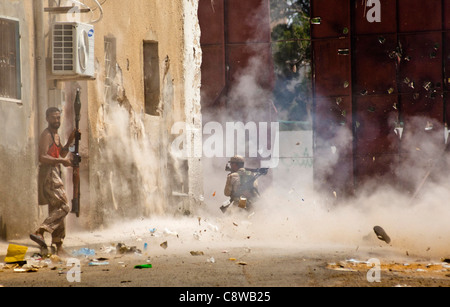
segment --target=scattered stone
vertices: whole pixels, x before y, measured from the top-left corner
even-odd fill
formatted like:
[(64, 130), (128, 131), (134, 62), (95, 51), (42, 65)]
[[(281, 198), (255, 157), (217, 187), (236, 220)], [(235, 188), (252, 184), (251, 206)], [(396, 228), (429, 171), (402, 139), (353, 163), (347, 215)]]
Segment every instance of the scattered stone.
[(204, 255), (203, 251), (190, 251), (190, 254), (193, 256), (197, 256)]
[(391, 241), (391, 239), (390, 238), (382, 227), (378, 226), (375, 226), (373, 229), (375, 233), (377, 236), (377, 238), (381, 240), (386, 242), (388, 245)]

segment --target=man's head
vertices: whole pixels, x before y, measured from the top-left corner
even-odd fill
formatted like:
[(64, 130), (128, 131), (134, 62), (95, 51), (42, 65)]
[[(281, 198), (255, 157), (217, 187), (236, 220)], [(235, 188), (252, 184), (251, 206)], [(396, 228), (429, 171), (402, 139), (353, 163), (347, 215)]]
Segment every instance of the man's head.
[(245, 162), (243, 157), (238, 155), (232, 157), (229, 162), (230, 163), (230, 167), (232, 171), (236, 171), (244, 167), (244, 162)]
[(59, 129), (61, 122), (61, 112), (58, 108), (54, 107), (51, 107), (47, 109), (46, 114), (46, 119), (49, 125), (49, 129), (50, 128), (57, 130)]

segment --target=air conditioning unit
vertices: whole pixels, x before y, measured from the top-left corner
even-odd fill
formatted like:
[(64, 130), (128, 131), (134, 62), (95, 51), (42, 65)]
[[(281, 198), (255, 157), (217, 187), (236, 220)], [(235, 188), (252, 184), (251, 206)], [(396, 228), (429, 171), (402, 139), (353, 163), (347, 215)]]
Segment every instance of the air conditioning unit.
[(57, 22), (52, 25), (52, 74), (59, 76), (72, 77), (94, 77), (95, 72), (94, 57), (94, 27), (93, 25), (76, 22)]

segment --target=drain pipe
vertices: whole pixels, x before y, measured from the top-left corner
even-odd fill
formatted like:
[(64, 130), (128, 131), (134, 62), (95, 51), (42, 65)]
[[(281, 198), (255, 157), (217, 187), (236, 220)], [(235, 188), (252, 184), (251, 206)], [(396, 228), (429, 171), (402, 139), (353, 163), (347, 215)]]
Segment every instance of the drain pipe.
[(46, 61), (45, 50), (45, 41), (44, 18), (44, 0), (33, 0), (33, 4), (35, 27), (35, 54), (36, 76), (36, 93), (37, 97), (36, 101), (37, 105), (38, 129), (39, 129), (38, 135), (47, 127), (46, 122), (45, 113), (48, 106), (47, 87)]

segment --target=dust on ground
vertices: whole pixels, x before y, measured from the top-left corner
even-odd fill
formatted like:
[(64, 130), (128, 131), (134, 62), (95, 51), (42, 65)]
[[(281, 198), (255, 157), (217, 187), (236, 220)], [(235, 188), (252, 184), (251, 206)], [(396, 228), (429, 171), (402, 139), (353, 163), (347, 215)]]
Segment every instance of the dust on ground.
[[(27, 254), (28, 263), (25, 267), (3, 264), (0, 270), (0, 285), (7, 287), (38, 286), (90, 286), (115, 287), (134, 286), (157, 287), (203, 287), (207, 286), (222, 287), (299, 287), (396, 286), (450, 286), (450, 269), (441, 252), (434, 254), (432, 249), (408, 250), (402, 245), (396, 246), (396, 237), (391, 235), (392, 242), (388, 244), (378, 239), (371, 227), (359, 232), (354, 240), (336, 240), (337, 235), (330, 236), (332, 240), (317, 239), (303, 230), (294, 216), (260, 215), (261, 212), (251, 212), (238, 210), (216, 215), (202, 214), (178, 217), (163, 216), (117, 223), (112, 227), (90, 232), (84, 231), (69, 233), (66, 239), (66, 248), (71, 258), (78, 259), (81, 267), (81, 282), (69, 282), (67, 278), (73, 266), (68, 266), (67, 258), (54, 257), (46, 258), (39, 254), (40, 250), (26, 239), (6, 243), (22, 244), (29, 247)], [(379, 268), (379, 280), (369, 281), (368, 273)], [(151, 264), (151, 268), (137, 269), (135, 265)], [(379, 261), (379, 267), (372, 262)]]

